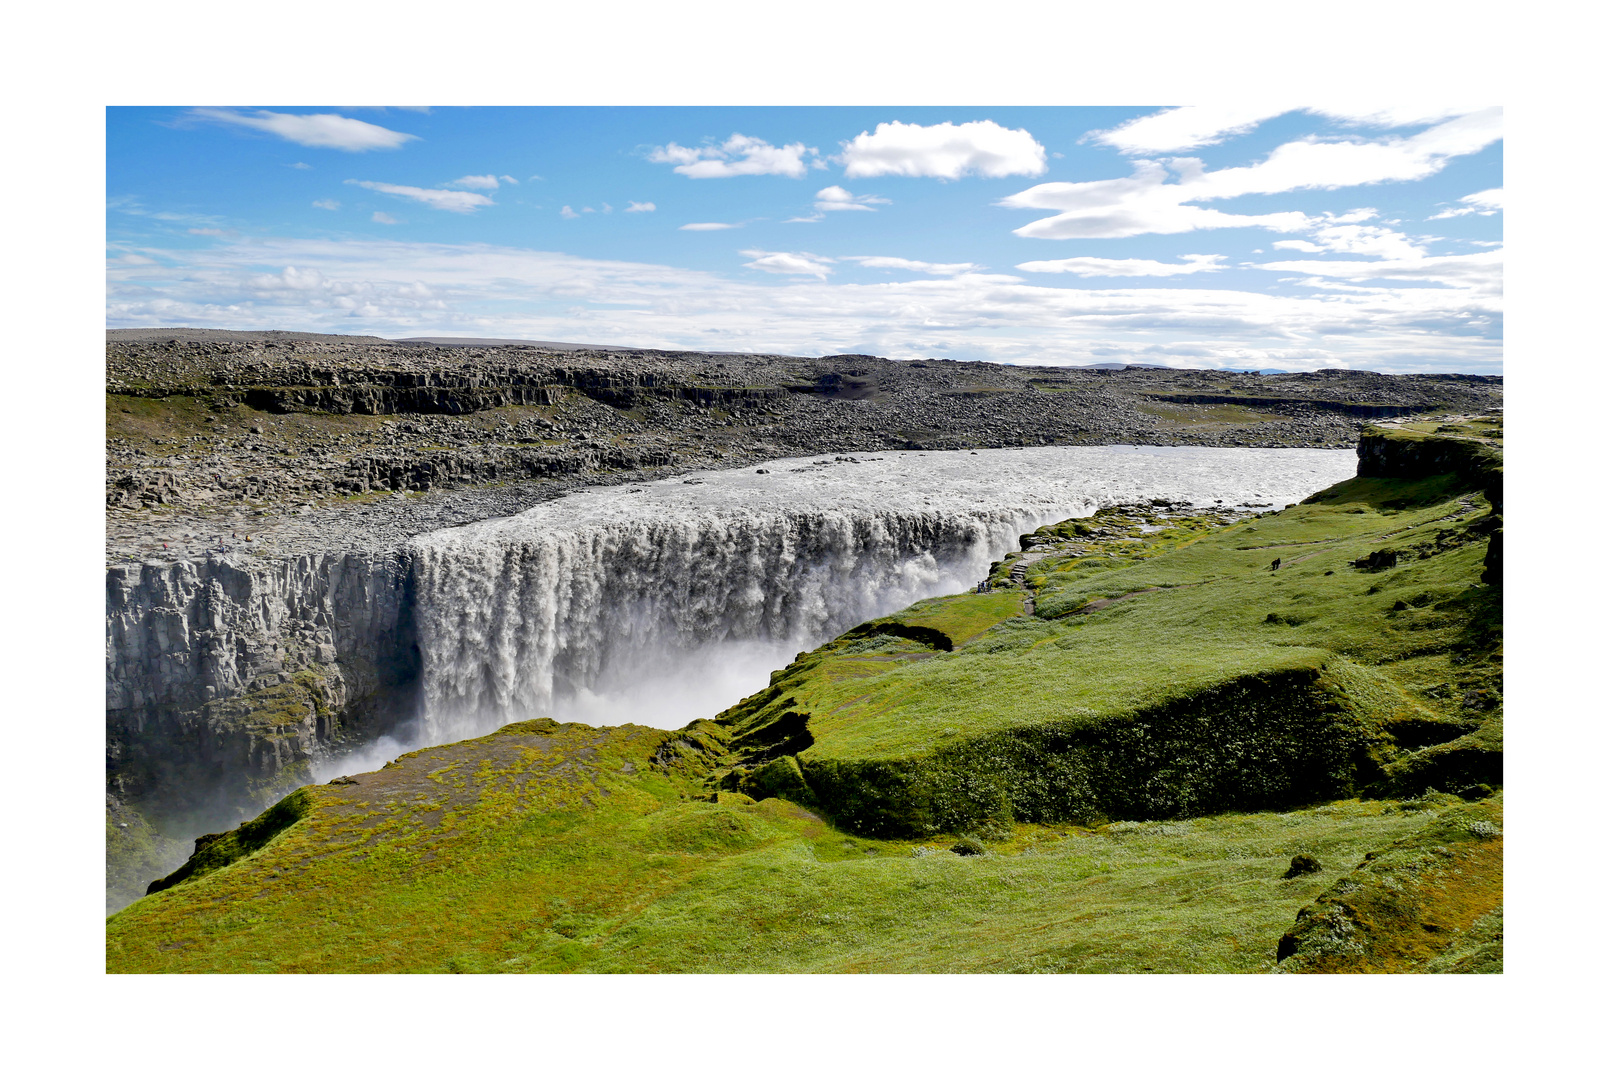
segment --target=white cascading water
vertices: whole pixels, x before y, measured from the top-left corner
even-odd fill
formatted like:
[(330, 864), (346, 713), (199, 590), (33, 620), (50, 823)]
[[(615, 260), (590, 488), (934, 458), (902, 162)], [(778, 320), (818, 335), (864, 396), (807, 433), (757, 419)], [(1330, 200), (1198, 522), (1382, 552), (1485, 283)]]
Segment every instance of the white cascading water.
[(414, 542), (417, 623), (422, 657), (422, 725), (414, 744), (425, 745), (482, 734), (510, 721), (545, 715), (595, 724), (639, 723), (672, 728), (717, 712), (765, 686), (770, 670), (849, 627), (922, 598), (966, 590), (1027, 530), (1113, 504), (1159, 498), (1205, 504), (1283, 506), (1353, 474), (1356, 456), (1346, 451), (1130, 447), (1046, 447), (968, 452), (883, 452), (833, 460), (802, 458), (627, 487), (588, 489), (511, 517), (419, 536)]

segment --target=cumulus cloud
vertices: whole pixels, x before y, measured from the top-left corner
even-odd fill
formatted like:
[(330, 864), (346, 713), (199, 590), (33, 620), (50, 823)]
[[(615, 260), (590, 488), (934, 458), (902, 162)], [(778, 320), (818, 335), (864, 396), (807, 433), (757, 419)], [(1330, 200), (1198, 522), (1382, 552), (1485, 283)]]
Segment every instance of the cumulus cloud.
[(231, 109), (195, 108), (187, 115), (200, 120), (265, 132), (304, 146), (336, 149), (352, 152), (397, 148), (419, 137), (336, 114), (291, 114), (256, 109), (249, 113)]
[(493, 200), (486, 196), (471, 192), (440, 189), (428, 189), (370, 181), (349, 180), (346, 183), (424, 204), (432, 208), (458, 213), (470, 213), (481, 207), (494, 205)]
[(446, 182), (451, 186), (496, 191), (500, 187), (499, 179), (496, 175), (487, 174), (483, 175), (468, 175)]
[(1491, 216), (1501, 211), (1504, 207), (1504, 188), (1493, 188), (1461, 197), (1458, 201), (1464, 205), (1457, 207), (1451, 207), (1431, 216), (1428, 220), (1435, 220), (1475, 214), (1482, 216)]
[(717, 231), (738, 228), (739, 224), (716, 222), (698, 222), (685, 224), (678, 227), (682, 231)]
[(847, 210), (862, 211), (875, 211), (875, 204), (889, 204), (892, 200), (874, 195), (857, 196), (837, 185), (824, 188), (816, 193), (815, 209), (820, 212)]
[(372, 214), (371, 220), (380, 224), (391, 225), (400, 224), (399, 220), (383, 212), (377, 211)]
[(650, 162), (674, 164), (674, 172), (693, 178), (723, 178), (747, 175), (781, 175), (797, 178), (804, 176), (807, 170), (806, 156), (818, 156), (817, 150), (802, 143), (794, 143), (779, 147), (757, 138), (735, 133), (729, 139), (718, 145), (712, 143), (697, 147), (683, 147), (673, 142), (652, 149), (647, 156)]
[(1008, 129), (986, 119), (957, 125), (947, 122), (926, 126), (896, 121), (878, 124), (874, 132), (863, 132), (842, 146), (841, 161), (849, 179), (887, 175), (957, 179), (969, 174), (990, 177), (1043, 174), (1047, 169), (1045, 148), (1025, 129)]
[(312, 202), (313, 207), (332, 211), (339, 210), (341, 205), (339, 201), (331, 199), (320, 199)]
[(1017, 269), (1040, 273), (1067, 273), (1082, 277), (1163, 277), (1216, 271), (1224, 268), (1225, 256), (1213, 254), (1187, 254), (1181, 256), (1182, 263), (1171, 263), (1139, 258), (1121, 259), (1086, 257), (1033, 261), (1017, 264)]
[(895, 257), (879, 256), (847, 256), (844, 261), (854, 262), (863, 267), (875, 269), (906, 270), (938, 276), (952, 276), (982, 269), (979, 265), (967, 262), (941, 264)]
[(657, 206), (652, 202), (645, 202), (629, 201), (624, 211), (627, 213), (646, 213), (655, 211)]
[(1055, 210), (1059, 213), (1014, 230), (1019, 236), (1054, 239), (1115, 238), (1154, 233), (1167, 234), (1214, 228), (1256, 226), (1282, 232), (1298, 232), (1309, 226), (1310, 218), (1298, 212), (1238, 215), (1192, 204), (1253, 194), (1272, 194), (1305, 189), (1326, 189), (1424, 178), (1440, 171), (1451, 157), (1477, 152), (1501, 137), (1501, 110), (1492, 109), (1457, 117), (1409, 137), (1362, 140), (1323, 141), (1311, 138), (1284, 143), (1258, 164), (1210, 171), (1196, 158), (1173, 158), (1165, 165), (1155, 160), (1137, 159), (1132, 175), (1121, 179), (1040, 184), (1001, 200), (997, 206)]
[[(1324, 287), (1268, 293), (1230, 288), (1088, 287), (1037, 284), (978, 274), (839, 284), (819, 273), (726, 275), (669, 266), (595, 259), (495, 245), (258, 237), (183, 249), (108, 252), (107, 326), (221, 325), (373, 333), (396, 337), (430, 334), (619, 342), (655, 347), (815, 355), (864, 350), (887, 356), (948, 356), (1022, 363), (1152, 362), (1214, 367), (1366, 367), (1375, 370), (1501, 371), (1501, 284), (1496, 266), (1429, 260), (1401, 268), (1363, 261), (1350, 271), (1323, 259), (1283, 266), (1291, 274), (1347, 273)], [(1402, 277), (1362, 284), (1383, 270)]]
[(772, 273), (815, 277), (823, 279), (831, 272), (832, 259), (807, 253), (768, 252), (760, 250), (743, 250), (741, 254), (754, 260), (743, 265), (747, 267)]
[(580, 215), (574, 211), (572, 207), (568, 205), (563, 205), (559, 211), (561, 218), (569, 220), (579, 218)]

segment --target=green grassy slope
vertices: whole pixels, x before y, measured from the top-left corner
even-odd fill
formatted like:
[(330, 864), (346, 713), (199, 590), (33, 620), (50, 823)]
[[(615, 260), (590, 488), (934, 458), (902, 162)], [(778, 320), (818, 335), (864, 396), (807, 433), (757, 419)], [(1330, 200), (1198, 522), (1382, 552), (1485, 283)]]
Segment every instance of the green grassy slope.
[[(167, 887), (108, 919), (107, 966), (114, 971), (1041, 971), (1500, 970), (1501, 959), (1501, 685), (1501, 588), (1481, 582), (1493, 522), (1480, 486), (1467, 477), (1350, 480), (1295, 507), (1221, 527), (1207, 517), (1126, 508), (1039, 531), (1023, 588), (935, 599), (857, 628), (776, 673), (768, 690), (679, 732), (525, 722), (478, 740), (418, 752), (349, 782), (304, 788), (252, 824), (205, 845)], [(1310, 856), (1318, 870), (1288, 874), (1295, 856)]]
[(107, 961), (110, 971), (1259, 971), (1273, 968), (1276, 944), (1298, 909), (1318, 899), (1330, 876), (1282, 877), (1294, 854), (1309, 853), (1337, 869), (1424, 827), (1426, 812), (1394, 801), (1353, 801), (1289, 813), (1231, 814), (1179, 824), (1112, 823), (1096, 829), (1018, 825), (984, 842), (986, 855), (964, 858), (945, 850), (950, 838), (923, 843), (868, 840), (840, 831), (796, 803), (724, 793), (713, 803), (694, 798), (708, 758), (676, 743), (699, 735), (626, 727), (601, 730), (537, 721), (468, 743), (421, 752), (350, 784), (303, 788), (298, 819), (254, 853), (141, 900), (108, 920)]
[[(1356, 478), (1298, 506), (1208, 532), (1181, 527), (1127, 538), (1117, 559), (1105, 550), (1045, 557), (1028, 569), (1027, 584), (1037, 590), (1037, 615), (1005, 617), (945, 650), (890, 639), (883, 654), (866, 650), (883, 627), (979, 623), (978, 613), (1012, 591), (932, 600), (816, 650), (777, 675), (771, 687), (719, 717), (747, 752), (723, 785), (757, 795), (786, 794), (830, 808), (837, 822), (869, 835), (912, 837), (971, 828), (990, 820), (1088, 820), (1106, 816), (1166, 817), (1290, 805), (1350, 795), (1501, 782), (1500, 597), (1481, 580), (1490, 519), (1484, 497), (1452, 476), (1413, 482)], [(797, 769), (772, 765), (763, 734), (791, 716)], [(1381, 570), (1356, 566), (1381, 550), (1395, 554), (1396, 565)], [(810, 789), (775, 787), (776, 779), (796, 776)]]

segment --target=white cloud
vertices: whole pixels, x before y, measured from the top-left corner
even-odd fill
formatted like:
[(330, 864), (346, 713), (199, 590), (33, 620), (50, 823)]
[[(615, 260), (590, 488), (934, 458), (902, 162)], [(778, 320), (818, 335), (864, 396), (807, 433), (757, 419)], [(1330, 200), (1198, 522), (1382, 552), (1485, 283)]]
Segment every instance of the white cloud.
[(303, 146), (358, 152), (381, 149), (394, 149), (419, 137), (335, 114), (293, 114), (256, 110), (249, 114), (230, 109), (196, 108), (189, 115), (199, 119), (266, 132)]
[(460, 213), (469, 213), (483, 206), (495, 205), (493, 200), (483, 195), (471, 192), (421, 188), (370, 181), (349, 180), (346, 183), (421, 203), (436, 209)]
[(879, 256), (847, 256), (843, 261), (854, 262), (865, 268), (906, 270), (938, 276), (952, 276), (982, 269), (977, 263), (957, 263), (941, 264), (895, 257)]
[(1152, 233), (1169, 234), (1224, 227), (1259, 226), (1277, 231), (1296, 231), (1306, 224), (1307, 216), (1295, 211), (1255, 215), (1232, 214), (1188, 204), (1188, 200), (1199, 197), (1186, 182), (1167, 183), (1167, 169), (1158, 162), (1137, 160), (1132, 176), (1123, 179), (1040, 184), (1000, 200), (997, 206), (1062, 211), (1014, 230), (1015, 235), (1047, 239), (1120, 238)]
[(298, 161), (289, 165), (290, 168), (301, 170), (307, 170), (312, 168), (312, 166), (306, 163)]
[(1342, 261), (1338, 260), (1273, 262), (1258, 265), (1263, 270), (1309, 275), (1316, 281), (1339, 279), (1346, 281), (1381, 280), (1407, 281), (1445, 286), (1450, 289), (1469, 290), (1472, 294), (1483, 297), (1499, 297), (1502, 290), (1503, 251), (1499, 250), (1462, 255), (1368, 261)]
[(1078, 257), (1055, 260), (1034, 261), (1017, 264), (1017, 269), (1040, 273), (1068, 273), (1083, 277), (1164, 277), (1222, 270), (1225, 256), (1219, 255), (1188, 254), (1180, 256), (1184, 262), (1170, 263), (1140, 258), (1120, 259), (1092, 257)]
[[(1014, 230), (1020, 236), (1051, 239), (1116, 238), (1153, 233), (1169, 234), (1211, 228), (1257, 226), (1283, 232), (1298, 232), (1310, 226), (1310, 219), (1298, 212), (1247, 215), (1227, 213), (1190, 204), (1251, 194), (1272, 194), (1305, 189), (1323, 189), (1421, 179), (1440, 171), (1451, 157), (1476, 152), (1501, 137), (1501, 110), (1492, 109), (1461, 116), (1412, 136), (1370, 140), (1321, 141), (1311, 138), (1284, 143), (1256, 165), (1209, 171), (1195, 158), (1172, 158), (1166, 167), (1155, 160), (1136, 160), (1132, 176), (1122, 179), (1040, 184), (999, 201), (998, 206), (1062, 211)], [(1178, 180), (1167, 181), (1170, 167)]]
[(496, 191), (499, 187), (499, 179), (496, 175), (487, 174), (483, 175), (467, 175), (447, 182), (450, 186)]
[(738, 224), (717, 222), (686, 223), (678, 228), (683, 231), (717, 231), (738, 228)]
[(220, 237), (230, 235), (229, 231), (216, 228), (191, 228), (187, 231), (193, 235), (209, 236)]
[(843, 210), (872, 211), (876, 208), (873, 204), (889, 204), (892, 200), (874, 195), (856, 196), (844, 188), (835, 185), (819, 190), (816, 195), (815, 209), (822, 212)]
[[(1211, 367), (1368, 368), (1375, 370), (1501, 371), (1501, 282), (1496, 267), (1445, 259), (1394, 267), (1372, 262), (1270, 265), (1299, 274), (1352, 274), (1315, 280), (1324, 287), (1279, 295), (1230, 288), (1102, 287), (1036, 284), (980, 274), (841, 284), (817, 273), (725, 275), (668, 266), (610, 261), (486, 244), (256, 238), (171, 250), (108, 252), (107, 326), (233, 326), (245, 329), (298, 327), (329, 332), (534, 338), (801, 355), (865, 351), (887, 356), (939, 356), (1021, 363), (1147, 362)], [(1343, 288), (1384, 272), (1379, 286)]]
[(935, 177), (952, 180), (970, 174), (993, 178), (1014, 175), (1041, 175), (1047, 168), (1045, 150), (1026, 129), (1007, 129), (988, 119), (956, 125), (948, 122), (926, 126), (896, 121), (878, 124), (873, 133), (863, 132), (845, 144), (838, 159), (845, 165), (845, 177), (854, 178), (888, 175)]
[(1174, 152), (1212, 145), (1250, 130), (1266, 120), (1290, 111), (1293, 107), (1255, 108), (1184, 106), (1165, 110), (1128, 121), (1113, 129), (1090, 133), (1094, 140), (1111, 146), (1127, 154), (1153, 154)]
[(1457, 117), (1412, 136), (1369, 140), (1321, 140), (1311, 137), (1282, 144), (1259, 164), (1206, 172), (1192, 159), (1176, 159), (1174, 164), (1182, 170), (1182, 182), (1195, 190), (1194, 199), (1228, 198), (1248, 194), (1269, 194), (1306, 189), (1330, 189), (1387, 182), (1419, 180), (1439, 172), (1450, 158), (1476, 152), (1502, 138), (1502, 110), (1490, 109)]
[(331, 199), (320, 199), (312, 202), (313, 207), (333, 211), (340, 209), (341, 205), (339, 201)]
[(647, 213), (656, 211), (656, 205), (652, 202), (643, 202), (629, 201), (624, 211), (626, 213)]
[(760, 139), (736, 133), (720, 145), (708, 144), (694, 148), (684, 147), (672, 142), (662, 147), (655, 147), (647, 154), (650, 162), (674, 164), (674, 172), (693, 178), (723, 178), (746, 175), (781, 175), (797, 178), (804, 176), (807, 170), (805, 155), (818, 156), (818, 151), (799, 142), (778, 147)]
[(506, 183), (517, 186), (519, 182), (515, 177), (505, 174), (500, 176), (501, 180)]
[(573, 210), (570, 205), (563, 205), (559, 213), (561, 217), (565, 219), (570, 220), (578, 218), (580, 215)]
[[(1268, 120), (1300, 109), (1293, 105), (1260, 107), (1187, 106), (1167, 109), (1125, 122), (1114, 129), (1090, 133), (1092, 138), (1132, 156), (1172, 153), (1218, 144), (1229, 138), (1246, 133)], [(1478, 108), (1458, 108), (1391, 105), (1383, 107), (1369, 106), (1306, 107), (1303, 111), (1354, 126), (1400, 127), (1430, 124), (1477, 112)]]
[(1435, 220), (1475, 214), (1482, 216), (1491, 216), (1504, 209), (1504, 188), (1494, 188), (1464, 196), (1458, 200), (1463, 206), (1450, 208), (1433, 215), (1426, 220)]
[(818, 277), (824, 279), (831, 271), (832, 259), (805, 253), (768, 252), (760, 250), (743, 250), (741, 254), (754, 260), (743, 265), (771, 273)]
[(391, 225), (400, 224), (399, 220), (383, 212), (377, 211), (373, 213), (371, 220), (380, 224)]
[(1298, 250), (1309, 253), (1340, 253), (1394, 259), (1416, 259), (1425, 256), (1423, 244), (1394, 229), (1379, 225), (1362, 224), (1378, 215), (1373, 209), (1365, 208), (1338, 215), (1327, 212), (1315, 218), (1310, 218), (1307, 228), (1312, 241), (1282, 240), (1273, 242), (1273, 248)]
[(1479, 111), (1479, 106), (1456, 107), (1411, 105), (1354, 105), (1347, 106), (1311, 106), (1305, 111), (1353, 125), (1387, 127), (1415, 126), (1433, 123)]

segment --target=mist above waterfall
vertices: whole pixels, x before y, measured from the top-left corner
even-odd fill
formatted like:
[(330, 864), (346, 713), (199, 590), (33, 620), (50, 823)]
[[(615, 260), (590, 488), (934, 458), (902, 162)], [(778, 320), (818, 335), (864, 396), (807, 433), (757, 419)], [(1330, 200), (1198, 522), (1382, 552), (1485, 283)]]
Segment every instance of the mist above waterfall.
[(771, 670), (859, 622), (928, 597), (970, 589), (1023, 532), (1108, 505), (1158, 498), (1202, 504), (1282, 506), (1353, 474), (1352, 451), (1129, 447), (1045, 447), (978, 451), (888, 452), (856, 458), (798, 458), (638, 485), (582, 491), (511, 517), (423, 535), (413, 541), (416, 617), (422, 661), (420, 716), (392, 739), (319, 770), (372, 768), (405, 749), (488, 733), (504, 723), (544, 715), (596, 725), (635, 723), (672, 728), (715, 713), (765, 686)]

